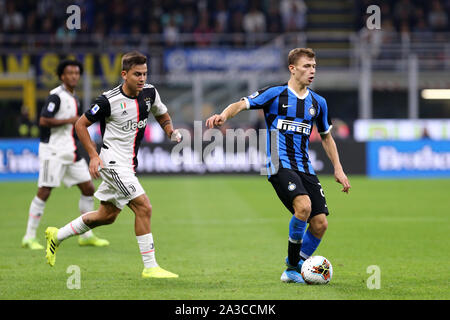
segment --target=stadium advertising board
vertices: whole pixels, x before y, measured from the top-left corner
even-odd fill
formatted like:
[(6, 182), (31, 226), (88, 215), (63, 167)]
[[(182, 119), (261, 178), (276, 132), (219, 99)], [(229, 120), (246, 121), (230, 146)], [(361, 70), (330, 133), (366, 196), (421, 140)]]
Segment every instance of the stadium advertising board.
[(430, 138), (436, 140), (450, 140), (450, 119), (420, 119), (416, 120), (404, 119), (357, 119), (354, 124), (354, 137), (356, 141), (387, 140), (417, 140), (423, 138)]
[(251, 50), (229, 49), (167, 49), (164, 53), (164, 69), (170, 72), (183, 71), (218, 71), (241, 70), (276, 70), (282, 68), (281, 52), (277, 49), (257, 49)]
[[(145, 143), (140, 147), (138, 157), (138, 173), (147, 174), (195, 174), (234, 173), (261, 174), (261, 168), (265, 163), (265, 155), (260, 153), (258, 149), (253, 147), (246, 147), (244, 151), (238, 152), (236, 146), (231, 151), (226, 145), (218, 147), (213, 156), (207, 152), (212, 145), (205, 143), (197, 151), (194, 145), (185, 149), (188, 154), (187, 161), (179, 162), (172, 158), (174, 144), (153, 144)], [(342, 141), (337, 143), (340, 151), (340, 157), (346, 171), (352, 174), (366, 174), (366, 155), (364, 143), (347, 142)], [(333, 174), (334, 170), (320, 142), (315, 142), (310, 144), (309, 154), (311, 163), (315, 171), (319, 174)]]
[(39, 170), (39, 162), (38, 155), (39, 139), (8, 139), (4, 140), (0, 139), (0, 181), (19, 180), (37, 179)]
[(396, 178), (401, 177), (450, 177), (450, 141), (436, 141), (428, 140), (408, 141), (374, 141), (368, 142), (367, 147), (368, 173), (369, 177), (375, 177), (379, 178), (388, 177)]
[[(147, 174), (221, 174), (225, 173), (242, 174), (262, 174), (261, 168), (265, 165), (265, 155), (261, 154), (258, 149), (251, 147), (245, 148), (245, 151), (238, 152), (236, 146), (231, 152), (227, 146), (222, 146), (217, 149), (215, 154), (212, 157), (207, 151), (211, 145), (203, 144), (202, 148), (198, 150), (193, 146), (186, 149), (188, 154), (187, 161), (178, 162), (171, 157), (173, 149), (173, 144), (149, 144), (145, 143), (140, 147), (138, 155), (138, 173)], [(350, 174), (366, 174), (365, 144), (352, 142), (337, 142), (340, 153), (340, 157), (346, 171)], [(333, 174), (334, 170), (320, 142), (314, 142), (309, 145), (309, 152), (311, 164), (317, 174)]]
[[(225, 143), (216, 147), (214, 153), (207, 152), (213, 144), (204, 143), (196, 150), (195, 146), (189, 147), (185, 150), (188, 154), (187, 161), (178, 162), (173, 156), (175, 145), (171, 143), (143, 143), (139, 149), (137, 175), (168, 175), (191, 174), (197, 175), (208, 174), (222, 174), (226, 173), (239, 174), (261, 174), (261, 169), (265, 162), (264, 154), (260, 154), (257, 148), (247, 146), (243, 152), (237, 152), (236, 144), (231, 151)], [(6, 139), (0, 141), (0, 181), (23, 180), (32, 180), (38, 178), (39, 166), (38, 151), (39, 139)], [(337, 142), (340, 152), (340, 157), (346, 171), (350, 174), (364, 174), (366, 161), (365, 156), (365, 143), (343, 142)], [(312, 142), (310, 146), (310, 159), (315, 171), (319, 174), (333, 174), (333, 168), (322, 147), (320, 142)], [(86, 156), (84, 150), (80, 149), (82, 155)], [(261, 145), (265, 148), (265, 142)]]

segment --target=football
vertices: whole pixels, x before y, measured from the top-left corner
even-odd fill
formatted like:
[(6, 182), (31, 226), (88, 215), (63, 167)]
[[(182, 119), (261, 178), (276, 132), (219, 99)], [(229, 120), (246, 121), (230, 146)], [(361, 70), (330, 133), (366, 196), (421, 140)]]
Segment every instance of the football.
[(330, 282), (332, 277), (333, 271), (332, 265), (329, 260), (322, 256), (312, 256), (305, 260), (301, 269), (301, 273), (303, 278), (307, 284), (326, 284)]

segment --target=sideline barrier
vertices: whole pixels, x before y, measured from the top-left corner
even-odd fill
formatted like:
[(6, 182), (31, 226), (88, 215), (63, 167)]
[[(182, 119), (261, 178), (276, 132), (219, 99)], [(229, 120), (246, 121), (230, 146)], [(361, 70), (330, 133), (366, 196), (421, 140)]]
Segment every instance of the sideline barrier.
[[(367, 175), (372, 178), (450, 177), (450, 141), (419, 140), (415, 141), (372, 141), (367, 143), (343, 140), (336, 140), (341, 161), (345, 171), (349, 175), (356, 174)], [(203, 161), (199, 161), (200, 154), (204, 154), (209, 144), (205, 143), (197, 150), (193, 147), (188, 149), (191, 161), (186, 161), (180, 164), (175, 163), (171, 155), (175, 144), (166, 142), (155, 144), (143, 143), (139, 149), (138, 158), (138, 175), (191, 175), (214, 174), (246, 174), (259, 175), (263, 164), (256, 148), (246, 148), (245, 152), (239, 153), (235, 151), (227, 152), (222, 146), (216, 150), (221, 154), (218, 158), (204, 157)], [(37, 180), (39, 167), (38, 153), (39, 139), (0, 139), (0, 181), (27, 180)], [(311, 162), (317, 174), (333, 174), (333, 168), (320, 142), (314, 142), (309, 145)]]
[[(205, 143), (196, 150), (195, 146), (189, 147), (185, 150), (189, 153), (188, 161), (178, 163), (171, 157), (175, 144), (171, 143), (143, 143), (139, 150), (137, 175), (180, 175), (225, 174), (229, 173), (236, 174), (248, 174), (259, 175), (265, 158), (260, 156), (257, 149), (246, 147), (244, 152), (238, 153), (236, 146), (230, 152), (226, 152), (226, 147), (220, 146), (214, 154), (219, 157), (206, 156), (200, 161), (200, 155), (205, 155), (209, 144)], [(23, 180), (37, 179), (39, 168), (38, 150), (39, 140), (35, 139), (0, 139), (0, 181)], [(345, 169), (349, 174), (365, 174), (365, 147), (364, 143), (337, 141), (340, 156)], [(310, 143), (310, 161), (318, 174), (333, 174), (333, 169), (320, 142)], [(87, 157), (81, 148), (83, 156)]]
[(0, 139), (0, 181), (24, 180), (38, 179), (39, 165), (38, 153), (39, 143), (39, 139)]
[(443, 177), (450, 177), (450, 140), (444, 140), (438, 141), (426, 139), (428, 140), (404, 141), (372, 141), (367, 143), (367, 172), (369, 177), (380, 178), (409, 178), (422, 177), (426, 178)]

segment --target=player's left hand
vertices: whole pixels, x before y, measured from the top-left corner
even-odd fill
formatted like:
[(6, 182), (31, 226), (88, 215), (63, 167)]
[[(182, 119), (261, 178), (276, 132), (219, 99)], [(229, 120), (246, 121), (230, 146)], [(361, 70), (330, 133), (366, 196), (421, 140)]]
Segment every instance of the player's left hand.
[(342, 169), (338, 169), (336, 170), (335, 171), (335, 179), (338, 183), (342, 184), (343, 188), (341, 191), (347, 193), (348, 193), (351, 186), (347, 177), (345, 174)]
[(176, 129), (172, 132), (171, 137), (171, 141), (174, 141), (178, 143), (181, 142), (182, 138), (182, 136), (179, 130), (177, 129)]

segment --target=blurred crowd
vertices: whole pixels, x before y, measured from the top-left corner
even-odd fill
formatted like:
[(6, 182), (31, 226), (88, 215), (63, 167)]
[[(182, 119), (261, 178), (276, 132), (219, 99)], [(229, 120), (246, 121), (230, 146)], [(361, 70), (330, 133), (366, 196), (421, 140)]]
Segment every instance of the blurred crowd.
[[(189, 45), (203, 46), (210, 45), (212, 41), (221, 42), (217, 34), (225, 35), (223, 43), (227, 44), (232, 34), (251, 35), (266, 33), (271, 34), (303, 31), (307, 26), (307, 7), (304, 0), (127, 0), (62, 0), (58, 1), (46, 0), (0, 0), (0, 34), (42, 34), (49, 35), (57, 40), (76, 41), (84, 36), (102, 40), (109, 36), (110, 39), (120, 39), (123, 35), (127, 40), (142, 34), (152, 36), (166, 46), (175, 45), (181, 41)], [(423, 32), (450, 31), (450, 0), (354, 0), (356, 30), (364, 28), (368, 15), (365, 9), (371, 5), (378, 5), (381, 10), (382, 30), (404, 33), (419, 31)], [(81, 10), (81, 30), (67, 30), (65, 22), (69, 15), (66, 11), (69, 5), (78, 5)], [(231, 39), (232, 44), (240, 43), (235, 39)]]
[(379, 5), (381, 13), (381, 26), (382, 30), (404, 33), (417, 32), (446, 32), (450, 31), (450, 0), (355, 0), (356, 4), (357, 18), (356, 26), (358, 30), (362, 29), (365, 25), (367, 17), (371, 15), (366, 13), (366, 8), (371, 5)]
[[(13, 34), (48, 34), (77, 37), (78, 34), (95, 35), (101, 37), (125, 34), (152, 34), (163, 35), (168, 42), (173, 41), (181, 34), (194, 34), (198, 45), (208, 41), (209, 34), (216, 33), (270, 33), (293, 32), (303, 30), (306, 25), (306, 6), (303, 0), (249, 0), (142, 0), (74, 0), (70, 1), (34, 0), (0, 0), (0, 33)], [(73, 4), (78, 5), (81, 9), (81, 30), (68, 32), (65, 21), (69, 15), (66, 12), (67, 7)]]

